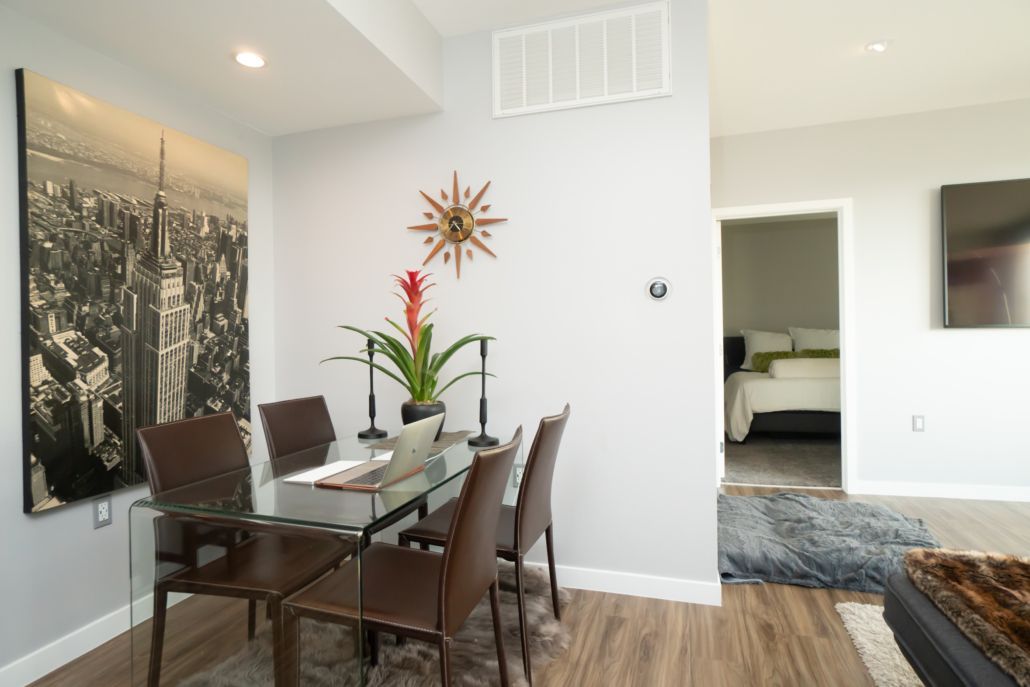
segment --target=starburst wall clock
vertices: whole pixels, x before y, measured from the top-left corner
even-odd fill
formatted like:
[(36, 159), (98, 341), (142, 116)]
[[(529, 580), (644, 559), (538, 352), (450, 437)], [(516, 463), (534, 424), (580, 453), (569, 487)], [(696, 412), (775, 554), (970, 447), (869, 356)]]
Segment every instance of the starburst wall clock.
[(482, 240), (491, 238), (491, 233), (483, 228), (488, 225), (506, 222), (507, 218), (486, 217), (482, 216), (492, 208), (490, 204), (481, 204), (491, 182), (487, 181), (475, 196), (471, 196), (471, 187), (467, 187), (461, 194), (456, 170), (450, 195), (444, 190), (439, 191), (442, 203), (420, 189), (420, 193), (430, 205), (434, 211), (422, 213), (431, 223), (409, 226), (408, 230), (434, 233), (423, 241), (425, 245), (434, 244), (423, 263), (423, 267), (441, 253), (445, 264), (449, 263), (453, 257), (457, 276), (460, 280), (462, 255), (471, 261), (475, 254), (470, 245), (494, 258), (498, 257)]

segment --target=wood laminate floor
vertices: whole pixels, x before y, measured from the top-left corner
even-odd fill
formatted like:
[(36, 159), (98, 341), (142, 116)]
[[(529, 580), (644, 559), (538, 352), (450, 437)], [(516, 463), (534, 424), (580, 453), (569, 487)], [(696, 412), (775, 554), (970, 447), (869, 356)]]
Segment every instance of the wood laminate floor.
[[(879, 595), (778, 585), (723, 586), (723, 606), (712, 607), (577, 590), (565, 615), (573, 637), (570, 650), (537, 675), (534, 684), (544, 687), (589, 686), (770, 686), (872, 686), (833, 606), (840, 601), (883, 603)], [(947, 548), (992, 550), (1030, 556), (1030, 504), (918, 498), (850, 496), (834, 490), (804, 490), (804, 494), (882, 504), (913, 517), (923, 518)], [(193, 632), (170, 635), (165, 651), (164, 684), (175, 684), (176, 678), (217, 662), (238, 649), (244, 642), (242, 630), (211, 637), (212, 624), (245, 627), (245, 603), (197, 596), (174, 607)], [(77, 687), (129, 687), (129, 636), (122, 635), (33, 684), (38, 687), (73, 685)], [(744, 495), (770, 493), (783, 490), (753, 487), (725, 487), (726, 493)]]

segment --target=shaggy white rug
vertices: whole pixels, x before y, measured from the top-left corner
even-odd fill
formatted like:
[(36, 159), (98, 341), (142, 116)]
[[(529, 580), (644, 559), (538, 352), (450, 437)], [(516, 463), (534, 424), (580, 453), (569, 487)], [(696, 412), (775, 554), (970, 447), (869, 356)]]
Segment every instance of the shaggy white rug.
[(841, 602), (835, 606), (870, 676), (877, 687), (922, 687), (923, 683), (916, 675), (896, 644), (893, 634), (883, 617), (883, 606), (850, 602)]
[[(349, 627), (301, 619), (301, 684), (305, 687), (350, 687), (358, 684), (351, 631)], [(486, 594), (453, 640), (451, 653), (452, 687), (475, 687), (500, 684), (489, 599)], [(368, 670), (368, 687), (419, 687), (440, 685), (439, 656), (436, 645), (409, 639), (404, 645), (396, 646), (393, 635), (380, 635), (380, 659), (378, 667)], [(534, 674), (538, 674), (554, 658), (567, 649), (570, 639), (567, 628), (553, 617), (548, 573), (528, 566), (525, 579), (527, 623), (530, 629), (530, 649)], [(270, 627), (265, 624), (254, 642), (210, 670), (193, 676), (182, 683), (183, 687), (273, 687)], [(512, 686), (525, 687), (523, 674), (513, 564), (499, 563), (499, 574), (501, 589), (500, 600), (507, 664)], [(568, 592), (560, 589), (560, 598), (563, 608), (568, 602)]]

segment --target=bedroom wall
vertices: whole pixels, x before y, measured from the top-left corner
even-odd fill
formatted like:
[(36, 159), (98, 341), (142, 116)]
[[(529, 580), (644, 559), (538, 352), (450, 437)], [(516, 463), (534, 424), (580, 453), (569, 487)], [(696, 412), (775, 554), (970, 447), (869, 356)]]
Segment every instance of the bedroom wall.
[[(437, 340), (445, 341), (474, 330), (497, 336), (490, 349), (490, 432), (505, 438), (521, 423), (529, 445), (540, 417), (571, 403), (572, 413), (556, 471), (554, 501), (556, 549), (562, 584), (683, 600), (717, 602), (714, 407), (713, 241), (709, 205), (706, 3), (701, 0), (673, 0), (673, 96), (503, 119), (491, 118), (491, 38), (486, 32), (445, 40), (445, 107), (442, 113), (283, 137), (275, 142), (278, 391), (282, 397), (325, 393), (341, 435), (366, 427), (367, 369), (351, 363), (317, 364), (324, 357), (357, 351), (362, 341), (334, 327), (342, 322), (371, 326), (399, 313), (389, 273), (419, 266), (428, 250), (405, 226), (418, 223), (427, 206), (417, 192), (448, 188), (455, 169), (462, 187), (493, 181), (486, 200), (509, 222), (491, 228), (496, 259), (480, 254), (463, 264), (461, 280), (438, 257), (429, 267), (438, 285), (433, 289)], [(472, 427), (476, 421), (478, 385), (471, 381), (446, 392), (449, 428)], [(377, 389), (381, 424), (397, 428), (401, 387), (380, 376)], [(673, 282), (669, 300), (655, 303), (644, 293), (648, 279), (661, 273)], [(452, 373), (478, 368), (476, 351), (468, 348), (453, 360)], [(658, 479), (627, 479), (627, 470), (639, 470)]]
[(786, 221), (724, 222), (722, 228), (723, 327), (725, 336), (737, 336), (743, 328), (785, 332), (790, 326), (829, 329), (838, 329), (838, 309), (837, 228), (835, 219), (811, 219), (799, 218)]
[[(943, 329), (942, 266), (939, 187), (943, 184), (1030, 177), (1030, 99), (943, 111), (714, 139), (712, 143), (713, 207), (720, 207), (849, 197), (854, 199), (855, 317), (856, 321), (857, 399), (857, 457), (859, 484), (850, 485), (853, 491), (1030, 500), (1030, 435), (1023, 430), (1030, 413), (1030, 399), (1024, 391), (1030, 375), (1030, 329)], [(911, 432), (913, 414), (926, 415), (926, 432)]]
[[(22, 685), (128, 628), (128, 506), (144, 494), (145, 488), (123, 490), (113, 496), (113, 525), (93, 531), (89, 502), (72, 504), (34, 517), (22, 513), (22, 456), (20, 366), (20, 299), (18, 163), (14, 69), (24, 67), (249, 158), (250, 288), (252, 396), (258, 402), (275, 397), (274, 378), (271, 216), (272, 212), (271, 145), (269, 139), (208, 109), (205, 104), (148, 76), (105, 57), (35, 23), (0, 4), (0, 72), (4, 77), (0, 95), (0, 220), (3, 228), (0, 250), (0, 318), (8, 324), (0, 335), (0, 355), (6, 362), (0, 396), (0, 511), (4, 520), (0, 532), (0, 588), (6, 592), (0, 627), (0, 685)], [(256, 456), (264, 452), (264, 441), (254, 441)]]

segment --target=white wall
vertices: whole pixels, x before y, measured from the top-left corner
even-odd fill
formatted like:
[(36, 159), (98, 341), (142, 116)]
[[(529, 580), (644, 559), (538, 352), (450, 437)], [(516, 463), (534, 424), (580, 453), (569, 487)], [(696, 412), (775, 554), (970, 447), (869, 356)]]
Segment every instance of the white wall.
[[(942, 328), (942, 269), (939, 188), (942, 184), (1029, 177), (1030, 169), (1030, 100), (848, 123), (714, 139), (712, 145), (713, 205), (717, 207), (848, 197), (854, 198), (857, 354), (859, 362), (857, 413), (857, 456), (859, 483), (848, 485), (854, 491), (993, 498), (1030, 499), (1030, 435), (1024, 429), (1030, 410), (1026, 384), (1030, 376), (1030, 330), (946, 330)], [(911, 432), (911, 415), (926, 415), (926, 433)]]
[[(367, 369), (352, 363), (317, 364), (322, 357), (358, 351), (359, 337), (334, 328), (339, 323), (381, 327), (383, 315), (400, 317), (389, 274), (418, 266), (427, 252), (422, 235), (405, 230), (428, 208), (417, 192), (449, 188), (452, 170), (458, 170), (462, 188), (493, 181), (486, 200), (510, 222), (491, 228), (497, 260), (481, 254), (455, 279), (453, 264), (432, 263), (438, 342), (476, 330), (497, 336), (490, 358), (491, 433), (507, 438), (520, 422), (532, 439), (539, 418), (572, 403), (572, 415), (557, 470), (554, 501), (557, 552), (563, 584), (693, 600), (717, 601), (713, 379), (713, 241), (710, 230), (706, 62), (706, 5), (700, 0), (673, 1), (673, 93), (672, 97), (497, 120), (491, 119), (490, 36), (484, 32), (445, 41), (445, 108), (443, 113), (283, 137), (275, 142), (277, 391), (282, 398), (324, 392), (342, 434), (366, 426)], [(475, 426), (479, 386), (472, 381), (446, 394), (450, 428)], [(403, 393), (395, 384), (379, 378), (380, 420), (396, 429)], [(654, 303), (645, 296), (646, 281), (658, 273), (671, 279), (674, 289), (668, 302)], [(477, 353), (470, 348), (452, 362), (451, 373), (477, 368)]]
[(734, 223), (722, 222), (723, 329), (726, 336), (737, 336), (743, 328), (785, 332), (789, 327), (839, 329), (837, 223), (835, 219), (793, 219), (784, 221), (766, 221)]
[[(0, 93), (0, 190), (0, 317), (7, 325), (0, 333), (0, 355), (5, 361), (0, 401), (0, 507), (4, 523), (0, 530), (0, 589), (5, 590), (4, 610), (0, 617), (0, 684), (23, 684), (128, 627), (128, 539), (127, 514), (130, 503), (145, 494), (145, 487), (121, 491), (114, 498), (114, 523), (109, 527), (93, 531), (89, 502), (67, 505), (53, 512), (29, 516), (22, 513), (22, 454), (20, 352), (20, 298), (18, 166), (14, 69), (24, 67), (247, 157), (249, 161), (250, 286), (252, 394), (254, 398), (274, 397), (274, 363), (271, 224), (272, 220), (271, 144), (268, 139), (207, 109), (201, 102), (40, 26), (0, 5), (0, 70), (5, 76)], [(259, 422), (255, 422), (255, 452), (259, 457), (264, 450)], [(73, 632), (65, 643), (39, 650)]]

